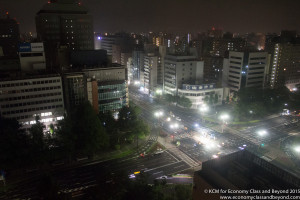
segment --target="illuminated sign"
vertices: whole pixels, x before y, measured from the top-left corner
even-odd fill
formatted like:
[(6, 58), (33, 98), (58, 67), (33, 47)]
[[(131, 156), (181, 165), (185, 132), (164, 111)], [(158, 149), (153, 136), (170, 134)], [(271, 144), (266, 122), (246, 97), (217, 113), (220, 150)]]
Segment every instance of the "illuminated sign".
[(195, 91), (200, 90), (211, 89), (215, 88), (215, 84), (209, 84), (197, 85), (193, 85), (183, 84), (182, 89), (185, 90), (193, 90)]

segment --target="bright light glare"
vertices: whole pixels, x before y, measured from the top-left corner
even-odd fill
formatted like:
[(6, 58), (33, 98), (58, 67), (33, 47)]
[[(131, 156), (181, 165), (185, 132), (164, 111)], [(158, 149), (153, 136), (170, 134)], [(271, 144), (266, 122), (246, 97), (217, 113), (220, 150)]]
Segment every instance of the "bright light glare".
[(175, 124), (171, 124), (170, 127), (171, 129), (175, 129), (179, 127), (179, 126), (176, 122)]
[(261, 130), (257, 132), (259, 136), (265, 136), (267, 134), (266, 130)]
[(296, 146), (298, 147), (295, 147), (295, 151), (298, 153), (300, 153), (300, 146)]
[(216, 155), (211, 156), (214, 158), (218, 158), (218, 156)]
[(161, 111), (158, 111), (153, 114), (157, 117), (160, 117), (164, 115), (165, 114)]
[(135, 86), (136, 85), (140, 84), (140, 81), (134, 81)]
[(195, 123), (194, 125), (195, 127), (199, 127), (199, 124)]
[(205, 104), (201, 104), (203, 105), (200, 107), (200, 112), (205, 112), (209, 111), (209, 107)]
[(230, 118), (228, 114), (222, 114), (222, 116), (221, 114), (219, 118), (222, 120), (226, 120)]
[(169, 117), (165, 120), (167, 121), (171, 121), (171, 118)]

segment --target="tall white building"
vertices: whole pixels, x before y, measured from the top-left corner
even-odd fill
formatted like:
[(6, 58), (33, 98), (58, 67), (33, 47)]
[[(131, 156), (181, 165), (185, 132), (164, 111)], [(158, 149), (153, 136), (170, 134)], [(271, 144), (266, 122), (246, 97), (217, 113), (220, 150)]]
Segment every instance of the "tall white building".
[(164, 92), (170, 94), (174, 95), (178, 95), (178, 89), (180, 89), (184, 83), (187, 84), (191, 83), (194, 84), (199, 84), (203, 79), (203, 69), (204, 65), (203, 61), (198, 61), (195, 56), (191, 56), (171, 55), (167, 55), (164, 59), (164, 85), (163, 83)]
[(149, 53), (148, 55), (144, 56), (144, 87), (145, 91), (149, 94), (153, 93), (157, 87), (158, 83), (158, 57), (153, 54), (154, 53)]
[(241, 88), (248, 87), (256, 87), (260, 88), (264, 87), (265, 83), (268, 66), (268, 52), (239, 52), (229, 51), (229, 59), (224, 59), (223, 70), (223, 83), (225, 87), (229, 87), (231, 92), (234, 91), (238, 92)]
[(32, 124), (35, 124), (35, 116), (39, 115), (42, 121), (48, 129), (50, 124), (56, 124), (58, 120), (63, 119), (64, 111), (63, 91), (61, 77), (58, 75), (51, 75), (41, 75), (29, 77), (23, 77), (11, 79), (0, 79), (0, 96), (1, 116), (7, 118), (15, 118), (22, 124), (24, 129), (30, 128)]

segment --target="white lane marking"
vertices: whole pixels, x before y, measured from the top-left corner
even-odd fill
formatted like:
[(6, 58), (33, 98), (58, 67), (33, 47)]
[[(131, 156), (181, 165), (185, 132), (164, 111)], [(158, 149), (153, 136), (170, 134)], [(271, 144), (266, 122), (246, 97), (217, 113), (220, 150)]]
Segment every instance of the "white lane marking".
[(180, 160), (178, 159), (170, 153), (168, 151), (164, 151), (166, 152), (178, 162)]

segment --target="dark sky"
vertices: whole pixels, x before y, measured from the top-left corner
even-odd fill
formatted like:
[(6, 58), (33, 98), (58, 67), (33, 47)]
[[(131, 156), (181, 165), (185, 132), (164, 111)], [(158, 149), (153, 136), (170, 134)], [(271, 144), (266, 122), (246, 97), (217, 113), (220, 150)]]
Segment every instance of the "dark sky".
[[(300, 27), (300, 0), (81, 0), (82, 4), (88, 8), (94, 17), (94, 28), (96, 32), (115, 31), (123, 30), (128, 32), (135, 31), (169, 31), (192, 32), (205, 31), (212, 27), (220, 28), (226, 31), (245, 33), (248, 32), (279, 32), (283, 29), (291, 29), (299, 31)], [(35, 31), (34, 17), (36, 13), (48, 0), (0, 0), (0, 13), (4, 13), (8, 10), (12, 18), (15, 17), (20, 23), (21, 32)]]

